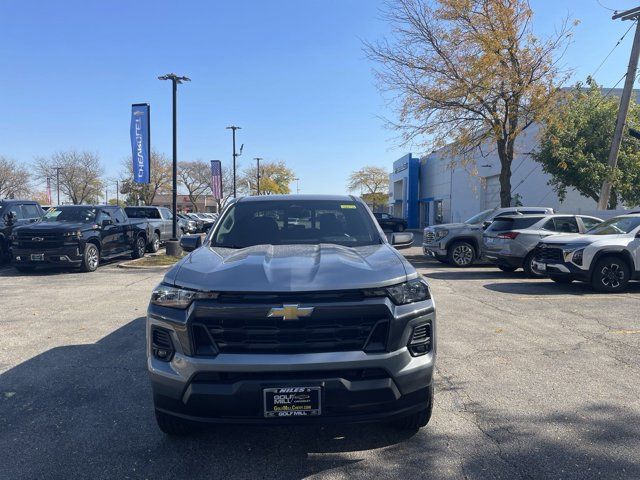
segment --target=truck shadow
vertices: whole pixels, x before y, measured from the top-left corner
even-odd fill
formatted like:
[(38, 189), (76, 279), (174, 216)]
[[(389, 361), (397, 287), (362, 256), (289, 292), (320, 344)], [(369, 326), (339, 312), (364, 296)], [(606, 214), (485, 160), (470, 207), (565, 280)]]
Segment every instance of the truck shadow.
[[(473, 422), (482, 422), (481, 441), (451, 426), (437, 402), (433, 425), (413, 436), (381, 425), (339, 425), (328, 427), (274, 427), (218, 426), (190, 438), (167, 438), (157, 429), (153, 416), (150, 388), (145, 370), (144, 318), (138, 318), (93, 344), (65, 346), (51, 349), (0, 374), (0, 450), (7, 461), (0, 462), (0, 478), (109, 478), (195, 479), (214, 478), (235, 479), (256, 478), (299, 479), (322, 473), (353, 478), (423, 478), (427, 471), (440, 478), (458, 478), (463, 474), (470, 478), (593, 478), (605, 472), (604, 476), (636, 478), (640, 476), (640, 464), (611, 457), (598, 448), (619, 445), (620, 451), (632, 452), (638, 445), (640, 416), (631, 409), (619, 410), (596, 404), (587, 411), (559, 412), (552, 417), (523, 414), (512, 418), (493, 413), (477, 403), (461, 406), (456, 416), (470, 413), (464, 409), (473, 409)], [(583, 443), (570, 442), (553, 435), (538, 439), (535, 432), (546, 432), (550, 425), (567, 426)], [(459, 390), (452, 379), (438, 379), (442, 397)], [(364, 462), (365, 450), (374, 450)]]
[[(613, 295), (610, 294), (598, 292), (592, 288), (589, 284), (577, 281), (570, 284), (559, 284), (547, 279), (541, 279), (540, 281), (534, 282), (511, 282), (491, 283), (484, 285), (484, 288), (495, 292), (519, 295), (546, 296), (569, 295), (581, 296), (588, 295)], [(629, 282), (626, 292), (617, 295), (640, 293), (640, 282)]]

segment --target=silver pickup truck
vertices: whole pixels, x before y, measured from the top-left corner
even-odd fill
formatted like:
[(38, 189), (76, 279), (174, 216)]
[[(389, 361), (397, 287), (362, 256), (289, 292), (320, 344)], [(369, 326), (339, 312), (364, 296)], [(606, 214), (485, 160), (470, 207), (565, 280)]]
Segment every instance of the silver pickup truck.
[(175, 265), (153, 291), (147, 314), (147, 359), (158, 426), (167, 434), (186, 434), (199, 423), (313, 424), (330, 422), (392, 421), (402, 428), (416, 430), (429, 422), (433, 404), (433, 377), (436, 352), (436, 313), (428, 284), (395, 248), (412, 246), (412, 233), (394, 233), (389, 242), (365, 203), (352, 196), (275, 195), (246, 197), (230, 202), (203, 242), (200, 236), (182, 236), (181, 247), (191, 253)]
[(495, 218), (508, 215), (529, 214), (554, 214), (553, 208), (543, 207), (506, 207), (485, 210), (470, 218), (463, 223), (442, 224), (428, 227), (424, 229), (423, 240), (423, 251), (425, 255), (431, 256), (444, 263), (457, 267), (467, 267), (471, 265), (482, 256), (482, 238), (484, 230), (488, 227)]
[[(161, 245), (172, 237), (172, 227), (173, 217), (171, 212), (167, 207), (147, 206), (132, 206), (124, 208), (128, 218), (146, 219), (149, 223), (148, 251), (155, 253), (161, 248)], [(178, 234), (181, 233), (178, 229)]]

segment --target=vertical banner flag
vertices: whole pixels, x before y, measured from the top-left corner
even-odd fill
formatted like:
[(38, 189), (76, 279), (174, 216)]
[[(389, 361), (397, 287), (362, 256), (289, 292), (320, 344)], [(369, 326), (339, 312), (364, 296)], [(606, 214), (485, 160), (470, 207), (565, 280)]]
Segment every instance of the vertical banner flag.
[(132, 110), (130, 132), (132, 150), (133, 172), (133, 180), (137, 183), (150, 183), (150, 108), (149, 104), (132, 104)]
[(212, 192), (214, 199), (219, 200), (223, 199), (222, 190), (222, 183), (221, 160), (211, 160)]

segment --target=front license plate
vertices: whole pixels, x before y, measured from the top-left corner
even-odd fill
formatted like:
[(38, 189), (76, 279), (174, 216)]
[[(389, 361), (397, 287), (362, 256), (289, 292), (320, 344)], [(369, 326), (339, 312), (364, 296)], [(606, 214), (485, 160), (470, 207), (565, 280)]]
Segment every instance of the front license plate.
[(30, 257), (31, 261), (44, 261), (44, 254), (31, 254)]
[(542, 271), (546, 271), (546, 264), (543, 263), (533, 262), (533, 267), (537, 270)]
[(268, 418), (281, 417), (306, 416), (317, 416), (321, 414), (321, 387), (281, 387), (279, 388), (268, 388), (263, 390), (264, 400), (264, 416)]

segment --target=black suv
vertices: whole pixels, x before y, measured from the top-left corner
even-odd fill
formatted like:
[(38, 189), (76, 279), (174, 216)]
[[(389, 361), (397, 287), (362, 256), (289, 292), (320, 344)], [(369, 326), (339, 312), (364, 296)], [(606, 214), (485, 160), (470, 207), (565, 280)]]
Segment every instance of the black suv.
[(11, 259), (10, 248), (10, 241), (11, 235), (15, 227), (35, 222), (43, 216), (44, 212), (37, 202), (29, 200), (0, 200), (0, 263), (3, 263)]
[(394, 217), (387, 213), (382, 213), (378, 212), (373, 214), (381, 228), (386, 229), (390, 229), (395, 232), (400, 232), (404, 231), (407, 227), (407, 221), (402, 218)]
[(101, 260), (130, 253), (133, 258), (142, 257), (145, 252), (148, 236), (146, 220), (129, 219), (122, 208), (115, 206), (70, 205), (53, 207), (46, 212), (41, 221), (35, 224), (16, 228), (12, 236), (12, 251), (16, 268), (20, 271), (31, 271), (40, 265), (75, 266), (86, 272), (95, 271)]

